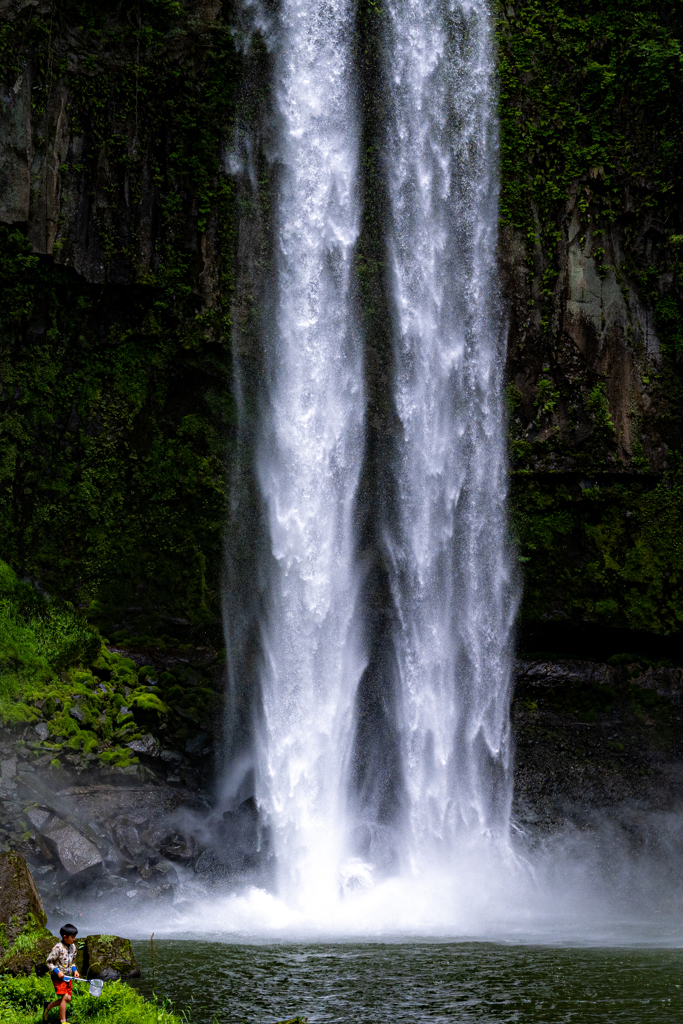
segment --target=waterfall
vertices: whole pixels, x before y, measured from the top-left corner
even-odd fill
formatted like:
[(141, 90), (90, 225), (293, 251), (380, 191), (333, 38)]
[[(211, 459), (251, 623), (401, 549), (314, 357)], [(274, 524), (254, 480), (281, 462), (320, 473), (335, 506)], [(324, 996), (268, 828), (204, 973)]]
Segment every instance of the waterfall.
[(387, 245), (394, 315), (395, 401), (402, 428), (398, 463), (399, 521), (390, 539), (393, 591), (398, 611), (395, 639), (406, 807), (406, 846), (413, 868), (480, 836), (507, 836), (511, 795), (509, 718), (510, 643), (515, 607), (514, 579), (506, 546), (506, 464), (502, 388), (503, 336), (495, 277), (498, 199), (496, 105), (492, 27), (486, 0), (386, 0), (387, 24), (385, 47), (389, 97), (385, 164), (390, 207)]
[(257, 476), (267, 515), (270, 549), (266, 557), (268, 582), (262, 626), (261, 704), (256, 739), (256, 798), (271, 830), (280, 893), (308, 904), (336, 892), (344, 839), (345, 780), (356, 684), (363, 666), (354, 627), (356, 580), (352, 516), (362, 457), (364, 408), (361, 343), (352, 294), (352, 256), (359, 229), (357, 114), (352, 64), (353, 4), (348, 0), (282, 0), (272, 44), (275, 73), (276, 175), (274, 203), (275, 293), (272, 334), (267, 338), (266, 382), (257, 452)]
[[(369, 803), (389, 779), (395, 797), (391, 833), (396, 852), (376, 874), (400, 870), (406, 879), (448, 860), (463, 844), (486, 837), (506, 846), (511, 795), (508, 706), (515, 579), (506, 545), (506, 463), (502, 391), (503, 328), (495, 281), (498, 183), (492, 24), (485, 0), (385, 0), (381, 14), (385, 120), (377, 130), (388, 204), (385, 220), (387, 335), (393, 347), (392, 396), (396, 424), (382, 471), (392, 481), (394, 514), (374, 532), (386, 572), (389, 632), (382, 635), (381, 681), (372, 666), (378, 662), (363, 582), (354, 519), (366, 438), (362, 325), (356, 309), (353, 262), (361, 224), (358, 88), (354, 73), (354, 5), (352, 0), (284, 0), (263, 19), (273, 67), (271, 299), (262, 329), (264, 357), (254, 461), (266, 542), (253, 539), (259, 565), (249, 582), (258, 619), (258, 683), (252, 757), (240, 752), (244, 765), (254, 763), (257, 807), (270, 832), (280, 898), (314, 916), (335, 903), (339, 890), (372, 887), (376, 849), (356, 843), (364, 821), (381, 840), (384, 810), (354, 802), (348, 791), (361, 749)], [(359, 742), (362, 716), (356, 702), (369, 693), (391, 739), (391, 766), (383, 743)], [(362, 728), (372, 741), (373, 716), (365, 714)], [(241, 684), (234, 666), (230, 673), (233, 696)]]

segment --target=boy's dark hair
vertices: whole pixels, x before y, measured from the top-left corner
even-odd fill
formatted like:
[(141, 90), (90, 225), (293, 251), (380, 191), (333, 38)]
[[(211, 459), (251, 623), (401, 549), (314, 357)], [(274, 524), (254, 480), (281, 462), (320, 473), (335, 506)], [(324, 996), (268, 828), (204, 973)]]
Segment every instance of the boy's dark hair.
[(60, 935), (63, 939), (66, 936), (71, 936), (75, 937), (78, 933), (78, 929), (72, 924), (68, 923), (60, 928)]

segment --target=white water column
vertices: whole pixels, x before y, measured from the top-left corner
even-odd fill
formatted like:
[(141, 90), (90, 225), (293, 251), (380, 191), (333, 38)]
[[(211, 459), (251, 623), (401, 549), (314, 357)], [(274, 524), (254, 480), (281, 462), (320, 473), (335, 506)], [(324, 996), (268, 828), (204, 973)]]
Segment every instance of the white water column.
[(352, 302), (351, 259), (359, 229), (357, 112), (351, 60), (354, 6), (350, 0), (281, 0), (272, 44), (275, 70), (277, 180), (274, 207), (276, 300), (272, 331), (267, 336), (268, 370), (257, 455), (258, 478), (267, 511), (271, 546), (262, 640), (264, 652), (256, 757), (256, 797), (271, 831), (281, 895), (305, 908), (336, 896), (345, 840), (346, 769), (355, 692), (362, 665), (354, 634), (356, 583), (352, 515), (362, 456), (364, 409), (361, 338)]
[(385, 164), (391, 205), (388, 242), (395, 320), (395, 400), (403, 431), (398, 472), (400, 519), (391, 541), (394, 571), (393, 584), (400, 624), (396, 632), (406, 797), (406, 844), (409, 863), (414, 870), (482, 837), (507, 838), (511, 792), (509, 723), (510, 637), (516, 602), (511, 561), (506, 548), (506, 460), (501, 385), (503, 342), (495, 277), (498, 201), (496, 102), (492, 21), (486, 0), (384, 0), (388, 28), (384, 47), (390, 96)]

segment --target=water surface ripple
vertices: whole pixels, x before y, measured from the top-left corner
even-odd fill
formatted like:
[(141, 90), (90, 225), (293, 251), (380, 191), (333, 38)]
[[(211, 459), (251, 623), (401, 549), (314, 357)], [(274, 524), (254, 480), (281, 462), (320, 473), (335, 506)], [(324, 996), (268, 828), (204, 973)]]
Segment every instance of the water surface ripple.
[(683, 1019), (683, 950), (574, 948), (467, 943), (382, 943), (243, 945), (212, 942), (162, 940), (155, 943), (153, 972), (149, 942), (134, 943), (144, 974), (137, 986), (149, 994), (155, 977), (157, 991), (171, 997), (198, 1024), (212, 1024), (213, 1020), (268, 1024), (300, 1013), (311, 1022), (352, 1022), (356, 1024), (470, 1022), (543, 1022), (547, 1024), (617, 1022), (666, 1024)]

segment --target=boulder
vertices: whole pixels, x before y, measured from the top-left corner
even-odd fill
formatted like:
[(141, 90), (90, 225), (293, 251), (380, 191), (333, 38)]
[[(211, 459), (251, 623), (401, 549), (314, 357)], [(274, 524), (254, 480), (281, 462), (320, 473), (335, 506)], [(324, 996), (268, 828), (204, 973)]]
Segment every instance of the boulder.
[(4, 925), (3, 931), (5, 940), (11, 943), (29, 923), (36, 928), (46, 927), (47, 916), (33, 878), (24, 858), (14, 853), (8, 852), (0, 854), (0, 924)]
[(47, 916), (30, 871), (24, 858), (14, 853), (2, 853), (0, 857), (0, 972), (16, 975), (26, 975), (35, 970), (38, 975), (47, 973), (46, 957), (56, 940), (46, 927)]
[(131, 978), (140, 976), (140, 970), (135, 960), (130, 940), (116, 936), (106, 935), (88, 935), (85, 940), (83, 951), (83, 961), (82, 974), (88, 978), (101, 978), (105, 980), (116, 980), (120, 978)]
[(60, 862), (68, 874), (73, 877), (86, 872), (91, 873), (98, 868), (102, 869), (102, 858), (96, 846), (73, 825), (56, 817), (48, 826), (41, 829), (42, 835), (52, 841), (55, 845)]
[(141, 754), (153, 758), (158, 758), (161, 753), (161, 745), (157, 739), (151, 734), (146, 734), (139, 739), (134, 740), (127, 744), (128, 748), (137, 754)]
[(192, 738), (187, 740), (185, 746), (185, 752), (193, 756), (199, 756), (206, 753), (210, 747), (208, 735), (204, 732), (201, 732)]
[(139, 835), (135, 826), (125, 819), (122, 821), (118, 821), (112, 830), (114, 839), (119, 850), (125, 850), (134, 858), (143, 845), (140, 841)]
[(51, 815), (51, 811), (41, 807), (29, 807), (24, 813), (30, 825), (35, 829), (40, 831), (41, 827), (46, 824)]
[(45, 928), (35, 930), (28, 929), (18, 935), (12, 947), (9, 948), (0, 961), (0, 971), (16, 976), (26, 976), (34, 973), (39, 976), (48, 974), (46, 958), (58, 939)]

